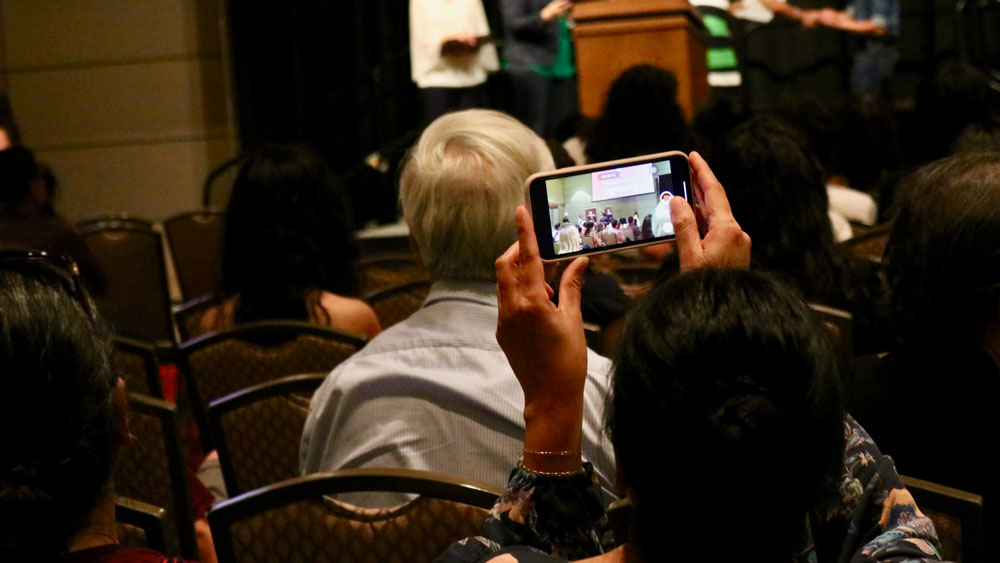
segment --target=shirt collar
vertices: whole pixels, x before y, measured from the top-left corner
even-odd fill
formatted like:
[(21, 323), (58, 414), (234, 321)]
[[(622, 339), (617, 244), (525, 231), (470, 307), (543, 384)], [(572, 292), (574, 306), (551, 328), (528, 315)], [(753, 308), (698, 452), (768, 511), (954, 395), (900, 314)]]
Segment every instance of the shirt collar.
[(495, 281), (479, 280), (468, 280), (444, 279), (433, 282), (423, 306), (427, 307), (443, 301), (464, 301), (473, 302), (495, 308), (497, 307), (497, 290)]

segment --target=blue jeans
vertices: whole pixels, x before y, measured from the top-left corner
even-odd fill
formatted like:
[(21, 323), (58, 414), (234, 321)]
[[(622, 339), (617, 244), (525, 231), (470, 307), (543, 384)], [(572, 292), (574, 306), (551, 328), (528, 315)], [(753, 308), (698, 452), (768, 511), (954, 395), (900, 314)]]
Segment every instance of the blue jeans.
[(851, 89), (852, 93), (868, 92), (879, 93), (886, 78), (890, 76), (899, 57), (899, 53), (893, 43), (874, 39), (867, 39), (863, 48), (854, 55), (854, 60), (851, 72)]

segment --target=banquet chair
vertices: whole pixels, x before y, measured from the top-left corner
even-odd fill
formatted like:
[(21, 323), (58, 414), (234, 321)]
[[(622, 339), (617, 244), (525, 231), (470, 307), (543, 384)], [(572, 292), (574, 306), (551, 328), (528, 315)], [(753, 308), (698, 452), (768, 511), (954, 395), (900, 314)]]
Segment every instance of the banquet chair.
[(207, 423), (207, 410), (210, 402), (233, 392), (285, 376), (305, 373), (328, 372), (364, 346), (364, 341), (361, 337), (303, 321), (263, 321), (239, 325), (226, 330), (204, 334), (180, 345), (182, 370), (186, 374), (196, 419), (203, 431), (203, 440), (208, 447), (211, 441)]
[(396, 254), (378, 254), (363, 258), (357, 263), (360, 281), (360, 295), (366, 295), (383, 288), (404, 283), (426, 279), (426, 273), (411, 254)]
[(114, 219), (96, 220), (86, 225), (82, 233), (84, 242), (106, 274), (107, 283), (105, 293), (95, 298), (98, 309), (109, 322), (116, 333), (169, 348), (173, 341), (173, 326), (170, 311), (170, 297), (161, 235), (150, 226), (135, 221), (125, 222)]
[(296, 375), (267, 382), (234, 392), (211, 402), (208, 409), (209, 426), (217, 450), (228, 497), (234, 497), (244, 492), (299, 476), (299, 446), (312, 394), (325, 379), (327, 372), (314, 374)]
[(190, 300), (197, 297), (216, 294), (221, 291), (221, 256), (220, 252), (224, 225), (224, 213), (215, 209), (207, 208), (178, 214), (164, 221), (163, 226), (183, 300)]
[(839, 243), (850, 252), (855, 255), (877, 263), (881, 263), (883, 255), (892, 227), (892, 223), (886, 223), (878, 225), (864, 233)]
[(125, 382), (127, 391), (151, 397), (162, 399), (163, 395), (157, 350), (154, 346), (142, 341), (121, 336), (115, 336), (113, 340), (114, 348), (112, 359), (113, 365), (118, 374)]
[(120, 453), (114, 479), (116, 493), (165, 509), (164, 522), (166, 553), (196, 559), (197, 553), (186, 469), (180, 447), (176, 406), (164, 401), (131, 393), (128, 395), (129, 411), (129, 429), (135, 439)]
[[(429, 472), (400, 469), (350, 469), (299, 477), (247, 493), (218, 504), (208, 515), (219, 563), (248, 563), (252, 561), (285, 561), (430, 562), (457, 540), (479, 534), (488, 511), (496, 503), (500, 490)], [(377, 491), (420, 495), (412, 500), (389, 508), (363, 508), (330, 498), (332, 494)]]
[(167, 548), (165, 539), (166, 535), (164, 521), (166, 514), (165, 509), (124, 496), (117, 496), (115, 504), (115, 516), (117, 531), (117, 536), (121, 544), (132, 548), (153, 550), (163, 553)]
[(979, 495), (906, 476), (900, 476), (921, 511), (933, 521), (942, 547), (942, 555), (945, 560), (968, 563), (986, 562), (985, 541), (983, 526), (983, 498)]
[(850, 312), (816, 303), (808, 303), (809, 306), (832, 337), (842, 360), (850, 360), (854, 358), (853, 345), (853, 318)]
[(390, 286), (370, 293), (363, 298), (375, 311), (383, 330), (407, 318), (421, 307), (430, 289), (431, 282), (427, 280), (421, 280)]
[(210, 310), (220, 306), (225, 302), (225, 297), (220, 294), (213, 294), (196, 297), (172, 307), (172, 314), (179, 338), (181, 343), (185, 342), (208, 332), (202, 328), (202, 320), (205, 314)]

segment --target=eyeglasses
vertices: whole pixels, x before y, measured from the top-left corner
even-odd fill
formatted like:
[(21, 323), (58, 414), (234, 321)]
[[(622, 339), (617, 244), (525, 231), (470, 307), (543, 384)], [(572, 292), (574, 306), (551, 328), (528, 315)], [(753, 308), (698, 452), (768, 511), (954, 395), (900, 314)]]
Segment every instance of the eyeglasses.
[(0, 269), (15, 271), (30, 276), (43, 278), (57, 283), (74, 299), (78, 302), (86, 313), (92, 318), (96, 316), (93, 305), (84, 289), (78, 266), (73, 260), (65, 256), (50, 254), (44, 251), (24, 250), (0, 250)]

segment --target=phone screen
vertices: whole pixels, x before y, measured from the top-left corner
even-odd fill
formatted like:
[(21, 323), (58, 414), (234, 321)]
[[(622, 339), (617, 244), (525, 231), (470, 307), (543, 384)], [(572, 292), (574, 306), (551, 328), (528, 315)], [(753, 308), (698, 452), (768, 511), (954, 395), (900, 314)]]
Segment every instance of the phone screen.
[(683, 197), (693, 205), (693, 195), (687, 158), (681, 153), (674, 152), (563, 170), (535, 176), (530, 180), (529, 193), (536, 236), (543, 259), (558, 260), (579, 255), (671, 240), (675, 237), (668, 202), (672, 197)]

